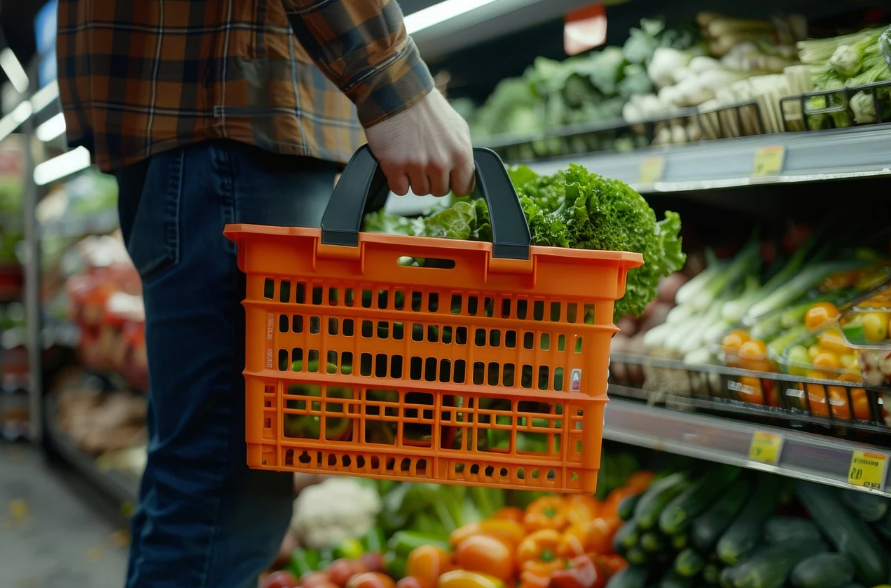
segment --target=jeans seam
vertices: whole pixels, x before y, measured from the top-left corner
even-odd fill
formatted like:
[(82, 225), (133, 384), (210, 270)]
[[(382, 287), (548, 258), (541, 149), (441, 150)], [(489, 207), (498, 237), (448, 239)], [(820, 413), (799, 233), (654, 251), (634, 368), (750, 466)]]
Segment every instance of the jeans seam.
[(184, 150), (180, 149), (176, 154), (168, 185), (168, 196), (165, 206), (165, 214), (170, 221), (166, 226), (168, 255), (174, 267), (180, 263), (180, 218), (184, 161)]

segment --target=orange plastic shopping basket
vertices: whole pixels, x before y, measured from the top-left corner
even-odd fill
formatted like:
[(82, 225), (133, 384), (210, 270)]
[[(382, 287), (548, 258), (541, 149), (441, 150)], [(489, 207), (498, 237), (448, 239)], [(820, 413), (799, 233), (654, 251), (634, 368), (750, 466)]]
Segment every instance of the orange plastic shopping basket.
[(378, 195), (386, 183), (375, 159), (365, 147), (351, 159), (334, 192), (319, 229), (229, 225), (225, 234), (238, 244), (238, 266), (247, 274), (246, 321), (246, 424), (249, 467), (261, 469), (340, 474), (388, 479), (589, 493), (595, 491), (601, 446), (614, 301), (623, 295), (627, 270), (642, 265), (640, 254), (530, 246), (530, 233), (516, 194), (500, 159), (492, 151), (475, 149), (477, 185), (489, 204), (494, 243), (359, 233), (368, 195)]

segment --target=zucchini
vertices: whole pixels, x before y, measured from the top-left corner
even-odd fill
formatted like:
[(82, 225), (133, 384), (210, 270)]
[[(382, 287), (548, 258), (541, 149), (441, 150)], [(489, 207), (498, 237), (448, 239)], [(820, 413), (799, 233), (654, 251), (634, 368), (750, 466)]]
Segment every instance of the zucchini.
[(694, 520), (691, 531), (691, 539), (694, 546), (705, 553), (713, 550), (719, 538), (727, 529), (742, 509), (751, 491), (751, 480), (747, 476), (738, 480), (707, 510)]
[(665, 537), (657, 531), (646, 531), (640, 535), (640, 547), (645, 551), (651, 553), (661, 552), (665, 548), (666, 544)]
[(861, 584), (855, 583), (851, 583), (849, 584), (848, 584), (841, 588), (866, 588)]
[(779, 476), (767, 475), (759, 476), (756, 480), (756, 487), (737, 517), (725, 532), (721, 536), (717, 543), (716, 552), (721, 561), (728, 564), (735, 564), (741, 561), (745, 555), (757, 545), (763, 534), (763, 525), (766, 520), (776, 510), (778, 499)]
[(663, 532), (672, 535), (684, 530), (692, 523), (693, 518), (705, 511), (709, 506), (725, 492), (726, 488), (738, 478), (741, 470), (735, 467), (720, 465), (711, 468), (697, 481), (668, 504), (661, 513), (659, 519), (659, 526)]
[(842, 497), (846, 505), (863, 520), (869, 522), (877, 522), (884, 518), (888, 512), (889, 500), (885, 497), (860, 491), (850, 490), (846, 490), (842, 492)]
[(840, 588), (852, 582), (854, 577), (854, 566), (846, 556), (838, 553), (825, 553), (811, 556), (805, 559), (795, 566), (790, 577), (790, 581), (795, 588)]
[(776, 516), (767, 520), (764, 526), (765, 532), (765, 541), (769, 544), (776, 545), (789, 542), (808, 541), (818, 541), (823, 537), (816, 525), (811, 521), (807, 519), (796, 517)]
[(641, 566), (646, 564), (648, 560), (647, 554), (641, 547), (636, 546), (626, 550), (625, 558), (629, 564), (636, 566)]
[(686, 548), (677, 555), (674, 564), (674, 570), (682, 576), (691, 578), (697, 575), (704, 567), (706, 563), (705, 558), (692, 548)]
[(826, 545), (821, 542), (803, 542), (794, 545), (790, 544), (768, 547), (740, 564), (735, 572), (733, 582), (734, 588), (780, 588), (785, 582), (793, 568), (816, 552), (825, 551)]
[(606, 588), (643, 588), (645, 587), (649, 571), (646, 567), (631, 565), (613, 575), (606, 584)]
[(669, 569), (663, 576), (659, 582), (658, 588), (692, 588), (693, 584), (693, 578), (685, 577), (677, 573), (673, 569)]
[(643, 493), (639, 493), (625, 498), (619, 503), (617, 510), (617, 514), (622, 521), (630, 521), (633, 517), (635, 508)]
[(689, 481), (686, 475), (681, 472), (677, 472), (659, 480), (653, 482), (635, 506), (634, 517), (641, 529), (646, 530), (654, 528), (658, 522), (662, 510), (675, 498), (689, 486)]
[(888, 557), (883, 551), (877, 538), (868, 525), (844, 506), (838, 498), (838, 493), (827, 487), (799, 481), (796, 485), (796, 494), (800, 502), (812, 517), (818, 526), (841, 553), (849, 557), (855, 567), (855, 576), (858, 581), (868, 586), (876, 586), (888, 582)]
[(719, 579), (721, 572), (721, 568), (715, 563), (710, 562), (705, 564), (702, 570), (702, 579), (709, 585), (714, 585), (718, 584)]

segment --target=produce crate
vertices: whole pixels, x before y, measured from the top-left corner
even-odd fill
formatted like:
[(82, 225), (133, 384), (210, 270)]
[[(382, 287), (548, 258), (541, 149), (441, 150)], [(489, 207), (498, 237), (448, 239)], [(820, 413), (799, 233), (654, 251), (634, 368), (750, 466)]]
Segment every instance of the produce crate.
[(630, 354), (612, 354), (611, 364), (623, 364), (626, 368), (622, 379), (612, 378), (609, 389), (612, 395), (630, 397), (680, 408), (696, 408), (741, 414), (756, 417), (767, 417), (784, 421), (845, 428), (886, 434), (891, 432), (891, 418), (884, 404), (891, 400), (891, 389), (838, 380), (816, 379), (770, 372), (759, 372), (714, 365), (692, 365), (676, 360)]
[[(785, 131), (814, 131), (830, 128), (879, 124), (886, 122), (888, 117), (883, 117), (882, 108), (886, 107), (886, 115), (891, 102), (891, 80), (867, 85), (847, 87), (835, 90), (815, 91), (795, 96), (785, 97), (780, 100), (780, 108)], [(865, 108), (873, 110), (875, 119), (870, 121), (858, 120), (857, 114)], [(859, 104), (856, 109), (852, 107), (852, 102), (860, 92), (866, 97), (856, 99), (869, 101)]]
[(486, 243), (358, 233), (367, 198), (386, 188), (386, 181), (366, 147), (352, 158), (336, 188), (319, 229), (229, 225), (225, 234), (238, 244), (239, 267), (247, 274), (245, 370), (248, 466), (260, 469), (339, 474), (400, 480), (591, 493), (595, 490), (601, 442), (614, 301), (623, 295), (627, 270), (643, 263), (639, 254), (530, 247), (530, 234), (520, 205), (500, 158), (489, 150), (475, 150), (477, 183), (491, 210), (494, 243)]

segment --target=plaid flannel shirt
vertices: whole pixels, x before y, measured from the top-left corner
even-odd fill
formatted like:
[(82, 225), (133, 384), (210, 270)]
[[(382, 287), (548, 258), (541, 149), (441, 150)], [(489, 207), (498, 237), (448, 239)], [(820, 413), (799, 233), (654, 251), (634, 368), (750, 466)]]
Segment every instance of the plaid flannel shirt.
[(433, 88), (432, 78), (405, 29), (396, 0), (59, 0), (57, 49), (60, 95), (70, 144), (88, 146), (101, 170), (110, 171), (162, 151), (208, 139), (226, 138), (251, 144), (267, 150), (343, 162), (364, 142), (363, 130), (417, 102)]

